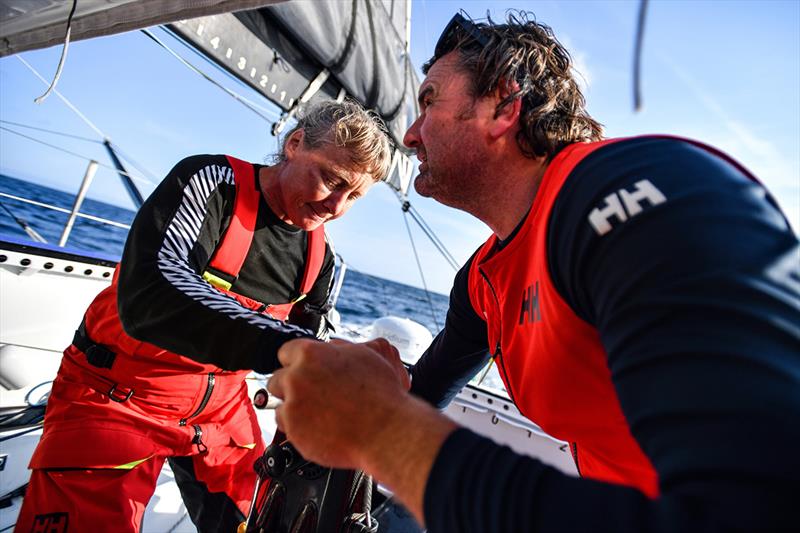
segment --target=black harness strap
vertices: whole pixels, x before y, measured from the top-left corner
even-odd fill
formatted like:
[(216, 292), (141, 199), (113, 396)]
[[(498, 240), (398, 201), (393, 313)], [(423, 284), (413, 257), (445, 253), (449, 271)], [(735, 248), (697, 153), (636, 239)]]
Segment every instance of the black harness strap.
[(101, 344), (96, 343), (87, 335), (84, 322), (83, 320), (75, 333), (72, 343), (78, 349), (85, 354), (88, 362), (94, 367), (110, 369), (112, 366), (117, 355), (105, 346)]

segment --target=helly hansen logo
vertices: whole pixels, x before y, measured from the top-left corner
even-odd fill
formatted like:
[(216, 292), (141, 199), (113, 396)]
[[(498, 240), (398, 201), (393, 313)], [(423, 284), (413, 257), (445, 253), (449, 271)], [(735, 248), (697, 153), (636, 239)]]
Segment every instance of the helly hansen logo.
[(642, 201), (646, 201), (651, 207), (666, 202), (666, 197), (648, 180), (641, 180), (635, 183), (632, 191), (621, 189), (605, 197), (605, 206), (595, 208), (588, 216), (588, 220), (600, 237), (613, 230), (611, 220), (616, 218), (621, 224), (643, 211)]
[(541, 313), (539, 303), (539, 282), (537, 281), (523, 290), (521, 311), (520, 314), (519, 325), (541, 321)]
[(68, 529), (68, 514), (63, 512), (55, 513), (36, 515), (31, 529), (31, 533), (66, 533)]

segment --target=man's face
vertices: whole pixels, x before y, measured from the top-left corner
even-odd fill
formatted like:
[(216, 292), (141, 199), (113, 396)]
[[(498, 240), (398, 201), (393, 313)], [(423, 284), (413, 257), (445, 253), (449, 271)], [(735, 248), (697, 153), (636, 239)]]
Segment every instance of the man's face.
[(456, 69), (454, 52), (438, 60), (431, 68), (419, 91), (420, 115), (405, 134), (404, 145), (416, 149), (420, 162), (419, 173), (414, 182), (416, 191), (423, 196), (434, 198), (442, 203), (463, 209), (468, 195), (474, 193), (475, 180), (480, 172), (482, 137), (480, 129), (480, 116), (475, 113), (483, 106), (471, 97), (468, 91), (468, 76)]
[(270, 206), (283, 221), (308, 231), (312, 230), (323, 223), (340, 217), (351, 207), (355, 200), (363, 196), (374, 183), (372, 175), (362, 169), (354, 168), (345, 149), (329, 143), (315, 149), (304, 147), (302, 130), (298, 130), (286, 141), (284, 162), (277, 167), (277, 178), (268, 195)]

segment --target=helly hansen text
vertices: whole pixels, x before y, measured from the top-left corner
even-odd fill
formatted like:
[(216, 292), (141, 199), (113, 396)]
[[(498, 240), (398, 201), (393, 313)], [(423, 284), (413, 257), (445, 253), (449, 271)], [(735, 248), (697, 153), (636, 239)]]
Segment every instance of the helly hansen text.
[(539, 305), (539, 283), (537, 281), (523, 290), (521, 312), (520, 314), (519, 325), (523, 325), (527, 322), (531, 323), (541, 321), (541, 313)]
[(598, 235), (602, 236), (609, 232), (613, 229), (610, 219), (615, 218), (620, 222), (624, 222), (629, 218), (635, 216), (643, 211), (642, 201), (647, 201), (652, 207), (666, 201), (666, 196), (648, 180), (640, 180), (634, 184), (634, 188), (631, 192), (623, 188), (605, 197), (605, 205), (594, 209), (590, 212), (588, 219)]

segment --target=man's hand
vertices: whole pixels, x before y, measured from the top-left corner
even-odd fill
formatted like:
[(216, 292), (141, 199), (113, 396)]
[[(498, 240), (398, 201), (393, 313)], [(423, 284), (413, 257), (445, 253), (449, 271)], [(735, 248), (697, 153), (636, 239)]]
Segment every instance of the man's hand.
[[(380, 337), (364, 343), (363, 344), (379, 353), (393, 368), (401, 383), (406, 391), (410, 389), (411, 383), (410, 375), (403, 364), (398, 351), (396, 347), (390, 343), (387, 339)], [(346, 341), (338, 340), (334, 340), (330, 343), (336, 343), (351, 344)]]
[(386, 339), (376, 339), (363, 344), (355, 344), (345, 341), (333, 341), (327, 344), (305, 339), (298, 339), (286, 343), (279, 351), (278, 358), (283, 367), (274, 373), (268, 385), (269, 393), (285, 401), (276, 410), (276, 421), (304, 458), (329, 466), (341, 468), (364, 468), (360, 453), (365, 444), (376, 440), (375, 432), (382, 428), (405, 396), (410, 384), (408, 374), (401, 362), (397, 351)]
[(441, 446), (456, 425), (432, 407), (408, 393), (409, 379), (396, 351), (384, 338), (361, 344), (354, 344), (342, 341), (323, 343), (308, 339), (297, 339), (285, 343), (277, 354), (283, 367), (274, 373), (268, 385), (269, 392), (284, 401), (275, 411), (278, 425), (301, 454), (307, 459), (329, 467), (360, 469), (374, 476), (393, 491), (423, 525), (423, 497), (428, 475)]

